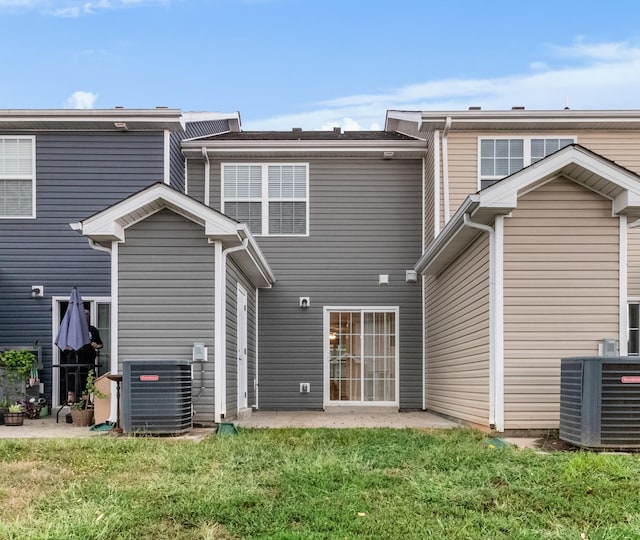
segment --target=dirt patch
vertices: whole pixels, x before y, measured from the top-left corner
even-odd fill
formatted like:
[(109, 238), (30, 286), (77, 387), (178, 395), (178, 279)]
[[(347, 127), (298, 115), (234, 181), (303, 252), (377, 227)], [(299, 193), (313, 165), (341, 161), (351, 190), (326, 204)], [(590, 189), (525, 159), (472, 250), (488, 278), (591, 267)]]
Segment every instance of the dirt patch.
[(544, 451), (551, 451), (574, 452), (580, 450), (580, 448), (573, 445), (558, 438), (554, 437), (545, 437), (534, 440), (535, 447), (540, 449)]

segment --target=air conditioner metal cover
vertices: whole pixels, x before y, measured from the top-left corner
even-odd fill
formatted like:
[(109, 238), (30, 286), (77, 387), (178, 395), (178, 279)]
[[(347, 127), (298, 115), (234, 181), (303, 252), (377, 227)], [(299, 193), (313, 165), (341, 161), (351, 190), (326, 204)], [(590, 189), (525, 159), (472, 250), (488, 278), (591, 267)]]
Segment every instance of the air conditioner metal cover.
[(560, 419), (560, 438), (574, 445), (587, 448), (630, 449), (640, 448), (640, 357), (568, 357), (561, 360)]
[(125, 433), (178, 434), (192, 430), (191, 366), (189, 362), (177, 360), (124, 360), (123, 365), (122, 398), (122, 426)]

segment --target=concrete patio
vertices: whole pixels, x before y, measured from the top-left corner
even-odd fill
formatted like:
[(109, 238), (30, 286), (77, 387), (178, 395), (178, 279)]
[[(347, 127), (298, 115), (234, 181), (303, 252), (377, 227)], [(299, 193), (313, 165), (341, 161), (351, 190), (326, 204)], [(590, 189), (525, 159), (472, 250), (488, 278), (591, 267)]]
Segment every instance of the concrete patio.
[[(345, 412), (297, 411), (254, 412), (246, 418), (229, 420), (241, 428), (284, 428), (288, 427), (303, 428), (358, 428), (400, 428), (445, 429), (456, 427), (458, 424), (433, 414), (425, 412), (363, 412), (355, 410), (343, 411)], [(81, 438), (110, 435), (107, 431), (92, 431), (86, 427), (77, 427), (65, 421), (64, 409), (56, 423), (56, 414), (32, 420), (25, 418), (23, 426), (0, 426), (0, 438)], [(215, 431), (213, 427), (198, 427), (193, 429), (191, 434), (180, 436), (184, 438), (201, 438)]]

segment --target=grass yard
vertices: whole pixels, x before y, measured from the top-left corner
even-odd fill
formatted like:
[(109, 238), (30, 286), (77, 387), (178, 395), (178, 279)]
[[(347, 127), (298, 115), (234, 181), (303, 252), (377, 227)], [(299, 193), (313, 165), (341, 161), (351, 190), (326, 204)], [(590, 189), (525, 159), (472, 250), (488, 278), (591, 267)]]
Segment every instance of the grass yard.
[(0, 539), (57, 539), (238, 539), (242, 538), (311, 539), (574, 539), (640, 539), (640, 456), (579, 452), (539, 454), (513, 448), (491, 448), (482, 433), (462, 429), (427, 432), (418, 430), (362, 429), (343, 430), (313, 429), (246, 430), (235, 436), (214, 436), (202, 442), (152, 438), (100, 438), (65, 440), (0, 440)]

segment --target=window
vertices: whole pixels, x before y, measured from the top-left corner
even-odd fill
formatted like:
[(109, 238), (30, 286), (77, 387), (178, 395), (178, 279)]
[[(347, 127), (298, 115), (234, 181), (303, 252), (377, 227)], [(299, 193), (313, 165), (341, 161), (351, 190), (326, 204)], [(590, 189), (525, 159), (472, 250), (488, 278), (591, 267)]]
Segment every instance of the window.
[(222, 173), (223, 213), (239, 221), (247, 223), (252, 232), (257, 235), (306, 235), (308, 231), (308, 164), (222, 164)]
[(480, 183), (480, 190), (488, 187), (499, 180), (516, 172), (529, 165), (538, 161), (564, 147), (574, 143), (576, 138), (503, 138), (479, 139), (480, 151), (479, 159)]
[(396, 379), (398, 355), (396, 342), (398, 315), (396, 310), (362, 310), (327, 310), (329, 335), (327, 336), (329, 353), (329, 400), (333, 402), (367, 402), (396, 402)]
[(0, 218), (31, 218), (35, 216), (35, 137), (16, 136), (14, 137), (0, 137)]

